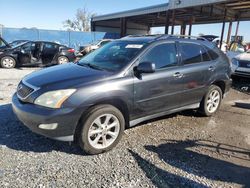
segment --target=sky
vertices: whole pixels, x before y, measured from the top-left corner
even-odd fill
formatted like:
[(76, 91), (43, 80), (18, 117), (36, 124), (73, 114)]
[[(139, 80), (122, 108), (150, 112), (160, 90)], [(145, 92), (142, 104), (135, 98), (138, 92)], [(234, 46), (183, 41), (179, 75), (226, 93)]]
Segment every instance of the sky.
[[(77, 9), (86, 7), (90, 12), (96, 13), (99, 15), (117, 12), (127, 10), (144, 7), (148, 6), (155, 5), (167, 2), (167, 0), (0, 0), (0, 24), (4, 25), (5, 27), (20, 28), (24, 27), (29, 28), (35, 27), (41, 29), (50, 29), (59, 30), (66, 29), (63, 26), (63, 21), (67, 19), (73, 19)], [(221, 24), (211, 24), (207, 25), (193, 26), (192, 35), (198, 35), (199, 33), (220, 35), (221, 29)], [(245, 40), (250, 42), (250, 22), (241, 22), (239, 31), (239, 35), (243, 35), (245, 38)], [(162, 28), (154, 28), (153, 31), (155, 33), (161, 33), (165, 30)], [(176, 28), (175, 33), (179, 32), (180, 28)], [(235, 27), (236, 23), (234, 23), (233, 34), (235, 31)], [(226, 29), (227, 32), (227, 26)]]

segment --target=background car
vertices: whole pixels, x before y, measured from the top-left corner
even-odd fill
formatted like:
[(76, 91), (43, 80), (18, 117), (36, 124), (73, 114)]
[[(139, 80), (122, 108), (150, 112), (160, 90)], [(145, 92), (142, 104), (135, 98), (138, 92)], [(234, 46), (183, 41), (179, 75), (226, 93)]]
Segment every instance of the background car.
[(75, 59), (75, 50), (66, 46), (51, 42), (41, 41), (29, 41), (8, 49), (1, 54), (0, 55), (0, 63), (1, 67), (6, 68), (13, 68), (16, 66), (32, 66), (37, 65), (42, 66), (46, 66), (54, 64), (61, 64), (66, 63), (72, 61), (72, 63)]
[(215, 40), (213, 39), (219, 38), (219, 36), (213, 35), (202, 35), (201, 37), (206, 39), (211, 42)]
[(232, 59), (232, 66), (233, 72), (233, 76), (248, 77), (250, 78), (250, 50), (249, 50), (245, 53), (241, 53), (243, 54), (238, 55)]
[(226, 53), (228, 49), (228, 45), (223, 41), (222, 43), (222, 47), (220, 48), (220, 40), (219, 36), (213, 35), (202, 35), (201, 37), (206, 39), (207, 40), (211, 42), (216, 43), (216, 45), (225, 53)]
[(222, 44), (221, 49), (220, 46), (220, 38), (216, 38), (211, 42), (215, 43), (218, 47), (219, 48), (225, 53), (228, 51), (228, 47), (227, 43), (223, 41)]
[(80, 47), (80, 53), (83, 55), (85, 55), (97, 49), (110, 42), (114, 40), (110, 39), (102, 39), (104, 40), (99, 40), (93, 43), (89, 44), (85, 46)]

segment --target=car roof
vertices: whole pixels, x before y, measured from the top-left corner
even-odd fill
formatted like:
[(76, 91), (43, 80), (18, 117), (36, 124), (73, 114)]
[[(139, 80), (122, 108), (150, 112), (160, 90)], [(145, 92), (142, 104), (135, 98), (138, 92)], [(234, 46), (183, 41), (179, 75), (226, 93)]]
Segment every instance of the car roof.
[(118, 40), (121, 41), (130, 41), (143, 42), (147, 42), (145, 43), (155, 41), (157, 37), (157, 35), (129, 35), (129, 36), (121, 38), (121, 39)]

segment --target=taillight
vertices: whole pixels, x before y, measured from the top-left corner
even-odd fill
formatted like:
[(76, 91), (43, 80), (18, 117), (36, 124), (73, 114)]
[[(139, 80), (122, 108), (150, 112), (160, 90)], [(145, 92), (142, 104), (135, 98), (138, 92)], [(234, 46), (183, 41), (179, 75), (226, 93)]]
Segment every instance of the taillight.
[(68, 49), (67, 51), (71, 53), (74, 53), (76, 51), (73, 49)]

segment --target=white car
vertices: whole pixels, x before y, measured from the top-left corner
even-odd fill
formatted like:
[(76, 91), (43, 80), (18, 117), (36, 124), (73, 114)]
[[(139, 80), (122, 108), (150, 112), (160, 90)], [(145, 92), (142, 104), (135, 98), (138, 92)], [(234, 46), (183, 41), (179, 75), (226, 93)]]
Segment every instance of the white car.
[(232, 60), (232, 67), (233, 75), (245, 77), (249, 77), (250, 79), (250, 50), (248, 50), (248, 51), (239, 55), (235, 56)]
[(81, 48), (83, 49), (80, 49), (80, 53), (83, 55), (85, 55), (97, 49), (110, 42), (114, 40), (110, 39), (101, 39), (103, 40), (99, 40), (93, 43), (89, 44), (86, 45)]
[[(225, 54), (227, 52), (228, 48), (228, 47), (227, 43), (223, 42), (222, 43), (221, 49)], [(219, 48), (220, 48), (220, 38), (215, 38), (212, 42), (216, 43)]]

